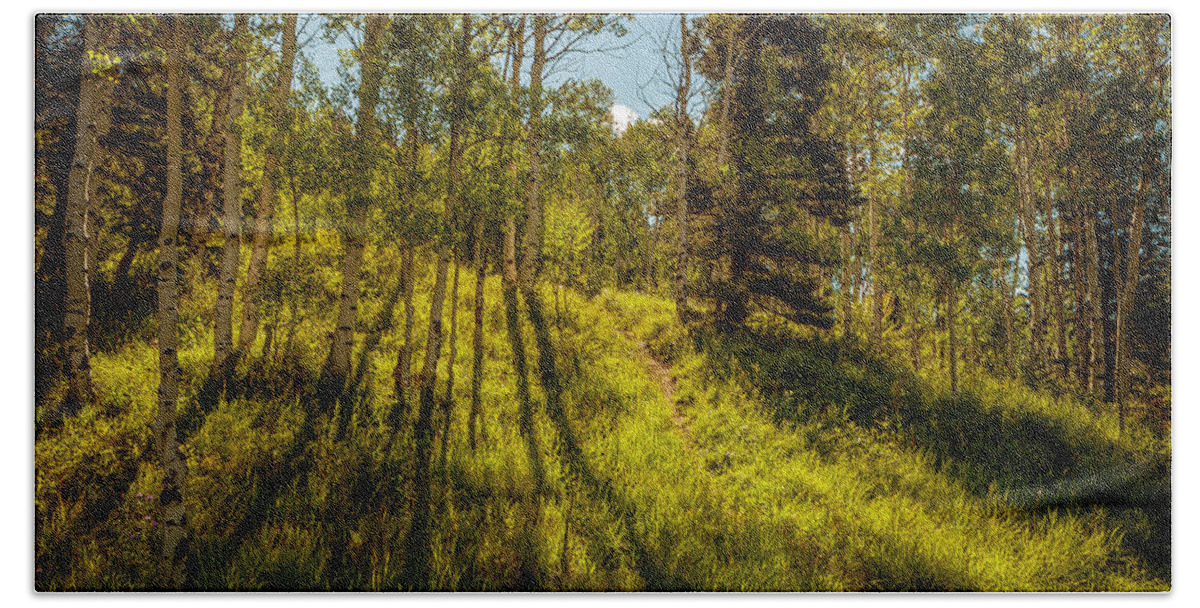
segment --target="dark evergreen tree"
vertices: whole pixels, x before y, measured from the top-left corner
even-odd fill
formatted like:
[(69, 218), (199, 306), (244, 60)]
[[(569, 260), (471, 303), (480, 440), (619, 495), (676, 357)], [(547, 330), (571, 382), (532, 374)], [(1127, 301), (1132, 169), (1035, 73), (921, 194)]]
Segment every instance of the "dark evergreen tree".
[[(832, 321), (828, 314), (831, 310), (818, 293), (821, 279), (816, 270), (833, 262), (817, 248), (813, 227), (819, 220), (844, 225), (849, 208), (859, 202), (851, 194), (845, 172), (834, 144), (812, 133), (811, 120), (821, 105), (830, 71), (822, 56), (823, 32), (807, 16), (750, 16), (738, 24), (745, 42), (745, 54), (736, 67), (726, 95), (732, 95), (730, 123), (730, 178), (736, 180), (736, 195), (724, 205), (722, 233), (709, 256), (728, 256), (729, 271), (711, 287), (723, 322), (732, 326), (744, 322), (753, 304), (801, 324), (828, 327)], [(707, 74), (716, 81), (720, 74)]]

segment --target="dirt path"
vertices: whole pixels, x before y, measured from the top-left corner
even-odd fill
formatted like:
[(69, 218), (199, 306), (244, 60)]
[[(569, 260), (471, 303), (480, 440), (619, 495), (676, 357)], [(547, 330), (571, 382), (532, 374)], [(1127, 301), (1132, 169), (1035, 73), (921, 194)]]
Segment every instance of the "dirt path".
[(681, 410), (678, 402), (675, 398), (676, 383), (670, 366), (658, 360), (652, 355), (644, 341), (636, 340), (638, 351), (651, 375), (662, 391), (664, 396), (671, 402), (672, 408), (671, 420), (686, 440), (689, 436), (688, 419)]

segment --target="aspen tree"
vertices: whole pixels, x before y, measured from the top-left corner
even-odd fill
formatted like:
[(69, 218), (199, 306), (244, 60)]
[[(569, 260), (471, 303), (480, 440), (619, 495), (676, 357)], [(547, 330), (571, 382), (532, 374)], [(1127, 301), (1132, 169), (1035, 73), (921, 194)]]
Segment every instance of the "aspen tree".
[(244, 286), (242, 316), (238, 338), (239, 351), (249, 351), (257, 336), (262, 294), (260, 284), (262, 272), (265, 266), (272, 229), (279, 161), (287, 134), (287, 106), (291, 91), (296, 50), (296, 14), (288, 14), (284, 16), (283, 33), (283, 42), (280, 60), (280, 71), (272, 94), (269, 118), (274, 124), (273, 134), (264, 152), (264, 166), (255, 211), (255, 218), (250, 259)]
[[(409, 589), (424, 590), (429, 586), (431, 506), (431, 477), (430, 472), (433, 432), (432, 420), (437, 379), (437, 362), (441, 355), (444, 305), (446, 297), (447, 277), (453, 253), (450, 235), (443, 235), (439, 243), (435, 280), (430, 302), (429, 329), (423, 365), (418, 378), (419, 396), (418, 417), (414, 427), (415, 444), (414, 514), (405, 540), (406, 556), (402, 577)], [(457, 67), (451, 89), (449, 143), (447, 177), (447, 193), (441, 224), (448, 229), (453, 225), (454, 213), (461, 199), (460, 184), (462, 134), (466, 110), (466, 92), (470, 85), (469, 59), (473, 32), (470, 14), (463, 14), (459, 39), (456, 45), (454, 61)]]
[(320, 400), (323, 412), (332, 409), (333, 403), (344, 391), (351, 369), (351, 356), (357, 319), (363, 257), (366, 244), (367, 216), (371, 208), (369, 187), (374, 162), (373, 157), (377, 136), (376, 107), (379, 101), (380, 80), (382, 69), (380, 59), (387, 17), (380, 15), (370, 15), (366, 19), (363, 41), (359, 53), (361, 68), (357, 122), (354, 136), (353, 165), (356, 170), (352, 179), (354, 184), (346, 198), (347, 222), (343, 235), (346, 250), (340, 267), (342, 283), (331, 348), (322, 373), (323, 394)]
[(108, 108), (111, 103), (111, 88), (103, 71), (104, 65), (103, 43), (107, 36), (106, 28), (112, 27), (105, 18), (98, 16), (84, 17), (84, 50), (81, 60), (80, 86), (76, 116), (75, 147), (68, 175), (65, 210), (65, 226), (63, 234), (64, 272), (66, 291), (63, 312), (63, 340), (65, 355), (64, 373), (68, 382), (68, 392), (55, 417), (74, 414), (95, 398), (91, 377), (89, 333), (91, 303), (88, 246), (91, 239), (89, 232), (89, 211), (92, 190), (91, 177), (98, 153), (98, 136), (106, 129)]
[(691, 45), (686, 14), (680, 13), (681, 76), (676, 93), (676, 143), (677, 165), (676, 171), (677, 241), (678, 254), (675, 277), (676, 289), (675, 297), (677, 314), (681, 319), (686, 317), (687, 299), (688, 246), (687, 237), (688, 211), (687, 189), (688, 185), (688, 151), (690, 135), (691, 119), (688, 113), (688, 99), (691, 87)]
[(245, 48), (249, 17), (240, 13), (236, 18), (230, 44), (230, 57), (231, 71), (229, 107), (226, 118), (224, 145), (222, 233), (224, 242), (219, 263), (217, 300), (215, 309), (214, 354), (211, 375), (227, 376), (227, 362), (233, 350), (233, 329), (232, 324), (234, 291), (240, 263), (242, 209), (241, 188), (241, 134), (237, 124), (243, 112), (246, 95), (246, 53)]
[(166, 61), (168, 74), (167, 109), (166, 196), (162, 208), (162, 220), (158, 243), (157, 317), (159, 374), (158, 405), (154, 426), (155, 450), (164, 475), (159, 501), (161, 527), (160, 564), (164, 579), (178, 588), (184, 580), (183, 561), (187, 552), (187, 522), (184, 499), (187, 480), (187, 465), (176, 434), (176, 412), (181, 370), (178, 358), (178, 310), (177, 275), (179, 245), (177, 241), (182, 193), (182, 131), (181, 120), (184, 48), (186, 43), (185, 17), (177, 15), (167, 19), (171, 29)]

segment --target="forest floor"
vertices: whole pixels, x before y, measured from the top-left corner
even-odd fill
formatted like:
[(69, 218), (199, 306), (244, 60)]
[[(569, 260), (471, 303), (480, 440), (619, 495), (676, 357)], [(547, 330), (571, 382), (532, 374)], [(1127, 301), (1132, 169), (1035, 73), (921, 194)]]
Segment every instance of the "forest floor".
[[(740, 532), (726, 565), (745, 578), (728, 588), (769, 589), (1167, 589), (1170, 585), (1144, 569), (1138, 551), (1154, 553), (1164, 525), (1152, 508), (1132, 509), (1117, 500), (1016, 507), (1025, 487), (1051, 486), (1112, 465), (1110, 459), (1145, 457), (1145, 451), (1111, 435), (1110, 421), (1069, 400), (1055, 401), (1027, 389), (976, 383), (957, 410), (999, 411), (1016, 432), (1003, 438), (979, 436), (992, 430), (994, 416), (978, 412), (962, 418), (944, 410), (937, 385), (874, 366), (883, 364), (847, 345), (808, 341), (771, 343), (771, 339), (718, 337), (719, 346), (701, 346), (652, 298), (619, 294), (606, 301), (622, 336), (662, 400), (641, 400), (641, 419), (667, 418), (682, 449), (675, 455), (656, 454), (639, 476), (646, 485), (661, 484), (661, 492), (689, 494), (679, 487), (700, 486), (720, 508), (699, 517), (707, 524), (681, 524), (678, 532), (722, 546), (723, 526)], [(761, 560), (754, 575), (737, 567), (739, 554)], [(820, 412), (822, 399), (836, 407)]]
[[(546, 415), (540, 383), (532, 383), (536, 411), (532, 437), (520, 432), (510, 346), (498, 307), (488, 309), (479, 448), (466, 445), (471, 362), (469, 315), (459, 315), (456, 403), (441, 438), (447, 458), (435, 465), (432, 588), (452, 590), (559, 589), (584, 590), (1169, 590), (1169, 489), (1159, 491), (1169, 472), (1152, 471), (1111, 501), (1022, 504), (1028, 488), (1053, 487), (1170, 451), (1168, 445), (1116, 437), (1114, 420), (1069, 399), (1053, 398), (1010, 382), (978, 380), (953, 407), (937, 377), (915, 377), (842, 341), (766, 332), (728, 335), (680, 325), (669, 299), (609, 290), (589, 299), (573, 293), (556, 335), (565, 419)], [(285, 479), (276, 494), (262, 494), (297, 441), (309, 388), (322, 362), (321, 322), (298, 329), (296, 343), (244, 362), (245, 393), (224, 399), (188, 437), (190, 517), (199, 588), (277, 590), (398, 589), (413, 478), (411, 425), (388, 426), (394, 356), (361, 355), (366, 371), (350, 432), (344, 440), (322, 426), (304, 452), (315, 463), (304, 484)], [(155, 351), (147, 339), (136, 339), (94, 358), (94, 373), (102, 401), (36, 442), (39, 589), (143, 589), (153, 586), (155, 496), (161, 476), (146, 452), (154, 409)], [(183, 413), (206, 375), (211, 349), (197, 301), (184, 308), (195, 329), (183, 343)], [(540, 457), (545, 489), (532, 501), (532, 453)], [(396, 353), (398, 340), (389, 333), (374, 352)], [(488, 281), (488, 300), (499, 303), (499, 281)], [(366, 316), (379, 314), (379, 301), (364, 298)], [(572, 456), (561, 448), (572, 434), (580, 450)], [(538, 578), (524, 579), (527, 564)]]

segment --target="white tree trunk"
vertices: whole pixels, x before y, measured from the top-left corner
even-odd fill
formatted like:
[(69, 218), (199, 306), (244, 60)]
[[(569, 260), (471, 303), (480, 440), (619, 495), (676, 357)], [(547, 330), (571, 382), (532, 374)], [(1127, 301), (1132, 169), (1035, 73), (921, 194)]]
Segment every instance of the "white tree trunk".
[(159, 376), (158, 405), (154, 428), (156, 454), (164, 473), (163, 486), (159, 496), (160, 520), (162, 525), (161, 564), (164, 580), (177, 587), (183, 582), (183, 559), (186, 553), (187, 526), (184, 502), (186, 486), (187, 464), (181, 453), (176, 431), (176, 414), (180, 369), (178, 361), (178, 334), (177, 285), (178, 245), (177, 240), (182, 191), (181, 150), (182, 134), (181, 119), (183, 78), (182, 67), (186, 39), (183, 16), (170, 17), (171, 35), (168, 51), (166, 194), (162, 209), (162, 221), (158, 243), (157, 318), (158, 326)]
[(72, 414), (95, 398), (90, 373), (90, 351), (88, 337), (90, 318), (90, 296), (88, 242), (90, 238), (88, 226), (92, 171), (98, 151), (97, 139), (107, 122), (104, 118), (109, 100), (109, 88), (105, 76), (94, 72), (95, 65), (89, 52), (100, 49), (106, 25), (100, 17), (86, 17), (84, 24), (84, 51), (81, 61), (81, 79), (76, 118), (76, 142), (68, 179), (63, 240), (65, 285), (66, 289), (63, 322), (63, 336), (65, 355), (65, 375), (68, 381), (68, 393), (62, 405), (62, 415)]
[(225, 131), (223, 179), (223, 203), (222, 230), (224, 241), (218, 272), (218, 290), (215, 310), (213, 375), (223, 374), (226, 362), (233, 349), (232, 319), (234, 293), (239, 266), (241, 239), (242, 203), (241, 198), (241, 137), (237, 122), (243, 112), (246, 93), (245, 45), (248, 28), (248, 14), (239, 14), (236, 19), (231, 41), (231, 67), (233, 71)]
[(382, 40), (387, 17), (372, 14), (367, 21), (360, 57), (362, 75), (359, 96), (359, 107), (355, 138), (357, 150), (353, 153), (361, 155), (363, 175), (357, 176), (358, 185), (347, 201), (349, 225), (345, 235), (347, 250), (341, 269), (342, 284), (333, 342), (330, 353), (328, 370), (339, 391), (349, 373), (359, 297), (361, 269), (365, 245), (366, 218), (369, 212), (368, 191), (372, 163), (371, 148), (374, 144), (377, 127), (375, 113), (378, 102), (381, 70), (380, 59)]
[(275, 181), (278, 170), (279, 155), (287, 134), (285, 116), (293, 78), (293, 69), (296, 50), (296, 14), (287, 14), (284, 23), (280, 70), (271, 101), (271, 117), (274, 122), (275, 133), (264, 154), (264, 166), (256, 209), (255, 226), (252, 239), (252, 250), (244, 289), (242, 319), (238, 339), (239, 349), (246, 352), (251, 348), (257, 336), (261, 295), (259, 284), (266, 259), (270, 236), (275, 199)]

